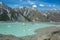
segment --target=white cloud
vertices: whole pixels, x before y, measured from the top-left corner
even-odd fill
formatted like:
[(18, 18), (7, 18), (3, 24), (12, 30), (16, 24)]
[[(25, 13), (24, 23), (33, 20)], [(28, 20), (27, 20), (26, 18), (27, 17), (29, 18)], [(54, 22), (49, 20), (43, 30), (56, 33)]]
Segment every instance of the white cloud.
[(20, 5), (16, 4), (13, 6), (17, 7)]
[(46, 5), (42, 4), (39, 4), (39, 6), (43, 6), (42, 7)]
[(49, 4), (48, 6), (51, 7), (55, 7), (56, 5)]
[(37, 7), (37, 5), (33, 5), (32, 7)]
[(51, 7), (53, 5), (50, 4), (47, 6)]
[(31, 4), (35, 4), (35, 3), (29, 0), (28, 3)]
[(56, 5), (53, 5), (54, 8)]
[(3, 3), (1, 2), (0, 2), (1, 5)]

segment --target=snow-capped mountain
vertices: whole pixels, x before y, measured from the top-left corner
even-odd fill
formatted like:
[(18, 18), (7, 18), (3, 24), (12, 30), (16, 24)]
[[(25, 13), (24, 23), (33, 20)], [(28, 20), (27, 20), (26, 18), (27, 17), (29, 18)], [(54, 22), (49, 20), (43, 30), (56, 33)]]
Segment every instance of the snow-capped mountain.
[(26, 7), (19, 8), (17, 11), (29, 19), (29, 21), (38, 22), (38, 21), (42, 22), (43, 21), (47, 21), (47, 19), (43, 16), (45, 15), (42, 15), (40, 11), (33, 7), (25, 6)]
[[(0, 21), (25, 21), (25, 18), (20, 14), (13, 9), (4, 4), (5, 3), (0, 2)], [(19, 15), (21, 16), (18, 16)]]
[(60, 10), (38, 10), (37, 8), (33, 7), (25, 6), (24, 8), (24, 6), (17, 8), (13, 9), (10, 7), (1, 2), (0, 3), (0, 21), (22, 21), (27, 22), (25, 21), (32, 22), (50, 22), (51, 21), (56, 22), (60, 22)]

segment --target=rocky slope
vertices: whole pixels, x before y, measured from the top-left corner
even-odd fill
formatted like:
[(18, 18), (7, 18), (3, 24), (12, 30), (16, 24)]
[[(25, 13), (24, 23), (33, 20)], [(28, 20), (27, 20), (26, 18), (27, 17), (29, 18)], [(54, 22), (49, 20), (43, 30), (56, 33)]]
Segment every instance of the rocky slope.
[(60, 27), (59, 27), (51, 26), (53, 27), (49, 27), (38, 29), (34, 32), (38, 32), (37, 33), (36, 35), (33, 35), (22, 37), (24, 40), (60, 40)]
[[(9, 7), (3, 3), (1, 4), (0, 5), (1, 8), (0, 9), (1, 13), (0, 14), (1, 17), (0, 18), (1, 21), (29, 21), (30, 22), (39, 21), (41, 21), (39, 22), (44, 21), (44, 22), (48, 20), (35, 8), (31, 7), (26, 7), (28, 6), (24, 7), (13, 9)], [(3, 17), (7, 16), (6, 17), (6, 18)]]
[(13, 9), (9, 7), (3, 3), (1, 1), (0, 6), (0, 21), (25, 21), (25, 18), (20, 14)]
[(6, 35), (0, 34), (0, 40), (22, 40), (22, 39), (12, 35)]
[(44, 13), (43, 16), (44, 14), (46, 18), (51, 22), (60, 22), (60, 10), (44, 10), (40, 12)]
[(16, 10), (20, 13), (30, 21), (35, 22), (45, 22), (49, 20), (45, 19), (47, 18), (43, 16), (45, 15), (42, 15), (40, 11), (35, 8), (26, 6), (27, 7), (23, 7)]
[(33, 7), (25, 6), (26, 7), (21, 7), (14, 9), (11, 8), (4, 4), (5, 3), (0, 2), (0, 21), (17, 21), (22, 22), (20, 21), (25, 22), (60, 22), (60, 10), (39, 10)]

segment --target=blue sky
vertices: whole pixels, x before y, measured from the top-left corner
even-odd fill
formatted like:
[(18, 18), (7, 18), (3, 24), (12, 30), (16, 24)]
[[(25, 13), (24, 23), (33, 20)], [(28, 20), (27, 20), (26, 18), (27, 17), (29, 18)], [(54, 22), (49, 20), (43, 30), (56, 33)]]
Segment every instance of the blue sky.
[(60, 9), (60, 0), (0, 0), (0, 1), (5, 3), (7, 5), (13, 8), (15, 8), (23, 6), (30, 6), (35, 7), (39, 9), (53, 9), (51, 8), (56, 9)]

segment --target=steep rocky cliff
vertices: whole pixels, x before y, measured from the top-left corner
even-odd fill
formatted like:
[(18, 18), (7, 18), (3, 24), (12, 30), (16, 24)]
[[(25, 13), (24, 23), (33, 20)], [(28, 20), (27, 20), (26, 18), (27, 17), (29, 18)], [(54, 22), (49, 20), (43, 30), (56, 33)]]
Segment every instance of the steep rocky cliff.
[(39, 10), (36, 8), (27, 6), (23, 7), (25, 6), (13, 9), (10, 7), (1, 2), (0, 3), (0, 21), (17, 21), (22, 22), (20, 21), (25, 22), (60, 22), (60, 10)]
[(13, 9), (9, 7), (3, 3), (1, 1), (0, 6), (0, 21), (26, 21), (24, 17)]

